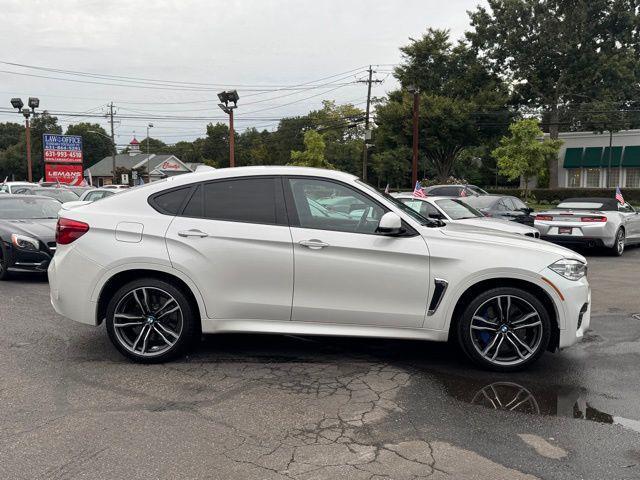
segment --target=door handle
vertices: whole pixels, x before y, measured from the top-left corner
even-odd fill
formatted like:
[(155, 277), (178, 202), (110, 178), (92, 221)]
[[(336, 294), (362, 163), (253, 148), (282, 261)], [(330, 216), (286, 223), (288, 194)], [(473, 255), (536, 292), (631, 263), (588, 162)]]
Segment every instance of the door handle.
[(198, 237), (202, 238), (210, 236), (206, 233), (196, 229), (192, 229), (190, 230), (182, 231), (178, 232), (178, 235), (182, 237)]
[(312, 249), (321, 249), (330, 246), (329, 244), (316, 239), (312, 239), (310, 240), (304, 240), (299, 242), (299, 245)]

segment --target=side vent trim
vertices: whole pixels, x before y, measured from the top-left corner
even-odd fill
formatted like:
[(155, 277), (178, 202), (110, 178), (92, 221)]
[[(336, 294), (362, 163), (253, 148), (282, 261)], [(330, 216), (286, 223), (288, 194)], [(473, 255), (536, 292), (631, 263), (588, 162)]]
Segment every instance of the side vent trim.
[(448, 282), (444, 279), (434, 278), (434, 291), (427, 313), (428, 316), (432, 316), (437, 310), (446, 291), (448, 286)]

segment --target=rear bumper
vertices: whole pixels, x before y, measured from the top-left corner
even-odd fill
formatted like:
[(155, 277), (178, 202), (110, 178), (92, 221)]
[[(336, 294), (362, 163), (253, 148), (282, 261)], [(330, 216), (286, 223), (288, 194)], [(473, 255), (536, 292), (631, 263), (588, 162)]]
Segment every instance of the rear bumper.
[(602, 238), (586, 237), (567, 235), (541, 235), (541, 239), (564, 246), (573, 247), (606, 247), (605, 243)]

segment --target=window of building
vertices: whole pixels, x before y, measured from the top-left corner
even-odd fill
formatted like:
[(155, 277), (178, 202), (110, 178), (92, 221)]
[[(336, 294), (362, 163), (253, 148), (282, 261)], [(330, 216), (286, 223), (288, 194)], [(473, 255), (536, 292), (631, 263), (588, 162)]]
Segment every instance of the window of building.
[(609, 187), (613, 187), (620, 186), (620, 168), (611, 168), (610, 171), (610, 178), (608, 184)]
[(568, 182), (567, 186), (571, 188), (576, 188), (580, 187), (580, 177), (581, 172), (579, 168), (575, 168), (571, 169), (568, 169), (567, 172), (568, 178)]
[(598, 188), (600, 185), (600, 174), (601, 170), (598, 168), (586, 168), (585, 171), (586, 183), (586, 187), (591, 188)]
[(628, 188), (640, 188), (640, 168), (626, 168), (626, 179), (625, 186)]

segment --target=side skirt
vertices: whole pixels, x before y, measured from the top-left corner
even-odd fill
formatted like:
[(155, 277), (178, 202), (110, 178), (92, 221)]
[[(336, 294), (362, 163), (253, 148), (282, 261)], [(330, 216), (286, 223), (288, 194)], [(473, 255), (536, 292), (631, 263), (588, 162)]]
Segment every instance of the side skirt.
[(402, 339), (413, 339), (446, 342), (448, 338), (448, 332), (443, 330), (432, 330), (420, 328), (408, 328), (386, 327), (363, 325), (350, 325), (286, 321), (250, 320), (202, 319), (202, 333), (258, 333), (281, 334), (313, 335), (328, 336), (368, 337)]

